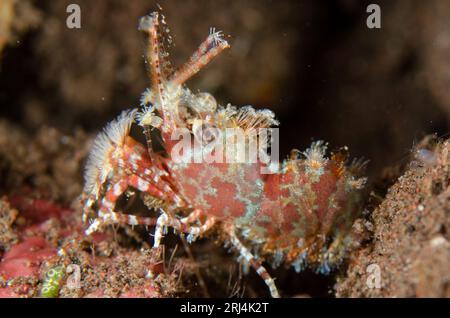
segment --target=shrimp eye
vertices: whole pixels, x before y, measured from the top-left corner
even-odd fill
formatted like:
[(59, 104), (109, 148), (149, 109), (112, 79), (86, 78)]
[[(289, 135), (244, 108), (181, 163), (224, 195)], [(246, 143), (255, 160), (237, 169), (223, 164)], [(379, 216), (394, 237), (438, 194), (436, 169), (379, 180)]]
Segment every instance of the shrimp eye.
[(196, 120), (194, 123), (193, 128), (193, 132), (194, 136), (198, 142), (204, 146), (213, 144), (214, 143), (218, 140), (220, 140), (221, 134), (222, 134), (219, 128), (216, 127), (202, 120)]

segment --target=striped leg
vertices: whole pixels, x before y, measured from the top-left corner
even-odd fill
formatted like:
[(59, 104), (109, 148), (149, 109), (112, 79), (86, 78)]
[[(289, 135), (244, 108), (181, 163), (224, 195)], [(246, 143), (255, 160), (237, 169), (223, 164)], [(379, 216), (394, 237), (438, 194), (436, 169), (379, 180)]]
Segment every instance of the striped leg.
[[(187, 239), (189, 243), (193, 242), (199, 236), (203, 234), (209, 230), (215, 225), (216, 221), (213, 217), (207, 219), (203, 225), (199, 226), (193, 226), (189, 224), (183, 223), (178, 219), (174, 217), (169, 216), (164, 210), (158, 218), (154, 238), (154, 246), (155, 248), (159, 247), (163, 234), (165, 234), (165, 229), (169, 226), (180, 232), (188, 234)], [(196, 210), (190, 214), (198, 214), (197, 210)]]
[(85, 231), (85, 235), (89, 236), (90, 235), (95, 232), (97, 232), (104, 223), (100, 218), (96, 218), (93, 222), (91, 222), (89, 226)]
[(88, 220), (89, 213), (93, 211), (92, 206), (93, 205), (95, 201), (95, 197), (91, 195), (84, 201), (83, 209), (82, 220), (83, 225), (85, 225)]
[(165, 123), (170, 123), (172, 127), (176, 127), (172, 115), (170, 107), (167, 103), (164, 91), (164, 83), (167, 80), (162, 76), (162, 72), (161, 57), (161, 53), (160, 51), (161, 47), (159, 43), (158, 33), (159, 23), (159, 16), (158, 12), (154, 12), (151, 14), (140, 19), (139, 26), (139, 30), (147, 34), (148, 36), (148, 44), (146, 60), (149, 65), (150, 74), (149, 74), (152, 81), (152, 88), (157, 93), (157, 97), (161, 108), (163, 118)]
[(157, 222), (157, 218), (134, 216), (136, 215), (129, 215), (117, 212), (111, 211), (104, 212), (99, 210), (98, 218), (95, 219), (85, 231), (85, 235), (89, 235), (100, 230), (100, 227), (109, 224), (132, 225), (132, 226), (137, 225), (151, 226), (155, 226)]
[(113, 223), (117, 224), (128, 225), (139, 225), (152, 226), (156, 224), (156, 219), (131, 215), (120, 213), (114, 211), (115, 205), (118, 199), (125, 191), (128, 187), (129, 183), (127, 179), (122, 179), (109, 188), (101, 202), (98, 214), (98, 218), (86, 229), (85, 234), (89, 235), (99, 230), (100, 226)]
[(180, 220), (181, 223), (191, 223), (196, 221), (203, 215), (204, 215), (203, 211), (199, 209), (195, 209), (195, 210), (186, 217), (185, 217), (181, 219)]
[[(103, 209), (103, 214), (107, 211), (113, 211), (115, 203), (120, 195), (125, 191), (128, 186), (131, 186), (156, 198), (163, 200), (169, 200), (175, 204), (174, 208), (181, 208), (186, 206), (185, 202), (176, 194), (168, 184), (161, 182), (163, 191), (152, 183), (141, 178), (133, 174), (132, 176), (117, 183), (105, 195), (109, 200), (104, 201), (105, 209)], [(83, 209), (82, 222), (86, 225), (89, 213), (93, 211), (92, 206), (96, 201), (94, 197), (91, 196), (86, 199)], [(112, 213), (111, 215), (112, 220), (115, 220)], [(112, 204), (112, 207), (108, 206)], [(116, 197), (117, 192), (118, 196)]]
[(137, 175), (133, 175), (128, 178), (128, 184), (142, 192), (148, 193), (150, 195), (157, 198), (175, 203), (176, 207), (186, 207), (184, 200), (179, 197), (167, 183), (161, 182), (156, 186), (151, 182)]
[(170, 79), (171, 83), (177, 85), (181, 85), (198, 72), (202, 68), (205, 66), (224, 50), (230, 46), (222, 37), (222, 32), (216, 32), (214, 28), (212, 28), (209, 35), (206, 39), (193, 54), (187, 63), (186, 63), (177, 70)]
[(210, 229), (216, 224), (216, 219), (213, 217), (209, 217), (205, 222), (205, 223), (200, 226), (193, 226), (183, 223), (182, 223), (177, 219), (173, 219), (172, 226), (175, 229), (181, 232), (188, 234), (187, 239), (188, 242), (191, 243), (195, 241), (198, 237), (206, 232)]
[(168, 216), (164, 211), (158, 218), (157, 220), (154, 237), (154, 243), (153, 248), (157, 248), (161, 245), (160, 244), (163, 234), (165, 234), (166, 229), (169, 224), (169, 218)]
[[(176, 193), (176, 189), (170, 176), (163, 166), (162, 167), (156, 159), (153, 165), (147, 154), (147, 150), (141, 145), (139, 145), (133, 140), (129, 140), (128, 145), (132, 150), (127, 151), (126, 155), (122, 160), (118, 160), (118, 165), (129, 170), (132, 175), (129, 178), (129, 184), (134, 187), (153, 196), (164, 200), (165, 201), (170, 200), (176, 204), (178, 208), (183, 208), (187, 206), (186, 202), (179, 197)], [(160, 165), (157, 168), (154, 164)]]
[[(157, 222), (155, 218), (150, 218), (142, 217), (120, 213), (114, 211), (116, 202), (129, 186), (131, 186), (154, 197), (165, 201), (169, 199), (176, 204), (170, 208), (183, 207), (185, 206), (184, 201), (177, 195), (173, 191), (171, 187), (166, 183), (162, 183), (164, 192), (157, 187), (152, 183), (136, 175), (131, 175), (130, 177), (122, 179), (109, 188), (102, 200), (98, 215), (101, 220), (91, 224), (86, 231), (87, 236), (88, 235), (98, 230), (101, 222), (106, 223), (113, 223), (125, 225), (137, 225), (154, 226)], [(84, 217), (87, 217), (88, 212), (93, 202), (91, 199), (89, 204), (84, 212)]]
[(242, 243), (236, 235), (232, 228), (229, 232), (231, 243), (239, 252), (241, 256), (245, 258), (248, 263), (255, 269), (257, 273), (264, 281), (269, 288), (272, 298), (280, 298), (277, 288), (273, 279), (267, 271), (263, 266), (260, 261), (257, 260), (251, 253)]

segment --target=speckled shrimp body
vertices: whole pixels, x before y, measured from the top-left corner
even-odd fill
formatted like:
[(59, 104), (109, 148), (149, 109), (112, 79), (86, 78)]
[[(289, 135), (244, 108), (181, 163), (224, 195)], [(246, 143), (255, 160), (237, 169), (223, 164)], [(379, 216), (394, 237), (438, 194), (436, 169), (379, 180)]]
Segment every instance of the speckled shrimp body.
[[(279, 125), (270, 110), (256, 110), (249, 106), (239, 108), (229, 105), (222, 107), (207, 93), (193, 93), (185, 86), (185, 82), (229, 46), (220, 32), (211, 29), (210, 34), (188, 61), (176, 71), (172, 70), (162, 43), (159, 30), (163, 20), (157, 11), (140, 19), (139, 28), (148, 37), (147, 60), (152, 86), (142, 94), (141, 108), (125, 111), (97, 136), (87, 164), (85, 177), (83, 221), (90, 221), (85, 234), (89, 235), (109, 224), (122, 224), (155, 226), (154, 247), (159, 247), (167, 226), (187, 235), (189, 242), (209, 233), (214, 228), (224, 243), (231, 244), (240, 254), (241, 260), (253, 267), (266, 283), (273, 297), (280, 297), (274, 281), (261, 262), (267, 261), (275, 267), (282, 263), (294, 266), (297, 272), (310, 265), (321, 273), (327, 273), (341, 261), (350, 242), (349, 231), (359, 211), (360, 192), (366, 179), (359, 177), (363, 164), (360, 160), (347, 165), (345, 156), (339, 153), (326, 157), (327, 145), (321, 141), (315, 142), (304, 152), (292, 151), (291, 156), (281, 164), (268, 166), (267, 161), (230, 162), (226, 161), (208, 162), (194, 160), (196, 152), (213, 156), (213, 149), (201, 147), (206, 139), (207, 144), (240, 146), (241, 138), (230, 139), (226, 132), (230, 129), (239, 129), (247, 140), (257, 140), (259, 144), (269, 143), (269, 138), (260, 131)], [(145, 193), (151, 200), (149, 207), (159, 211), (158, 218), (140, 217), (115, 211), (116, 200), (130, 187)], [(141, 127), (147, 141), (145, 146), (130, 137), (130, 126), (135, 123)], [(154, 128), (160, 131), (166, 155), (155, 151), (151, 133)], [(180, 130), (200, 143), (191, 142), (192, 151), (180, 152)], [(204, 135), (204, 127), (208, 127), (209, 135)], [(176, 153), (184, 160), (175, 159)]]

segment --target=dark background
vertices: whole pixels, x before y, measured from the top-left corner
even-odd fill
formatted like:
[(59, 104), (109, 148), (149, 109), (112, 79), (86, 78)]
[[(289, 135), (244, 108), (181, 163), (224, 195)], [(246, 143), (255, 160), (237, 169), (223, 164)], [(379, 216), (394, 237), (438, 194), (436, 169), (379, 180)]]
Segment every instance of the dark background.
[[(329, 1), (196, 1), (161, 1), (161, 4), (176, 45), (170, 49), (175, 66), (185, 61), (207, 34), (211, 25), (221, 29), (229, 38), (232, 47), (188, 83), (190, 88), (212, 92), (221, 104), (250, 105), (273, 109), (280, 121), (282, 156), (287, 155), (291, 148), (305, 149), (311, 140), (324, 139), (333, 147), (349, 146), (351, 154), (370, 158), (369, 174), (375, 175), (384, 167), (403, 160), (415, 142), (428, 133), (447, 134), (449, 125), (450, 99), (449, 21), (450, 1), (376, 1), (382, 8), (382, 29), (368, 29), (366, 25), (366, 7), (370, 2), (353, 0)], [(29, 28), (3, 52), (0, 75), (0, 115), (32, 131), (43, 125), (52, 125), (69, 133), (77, 126), (95, 132), (124, 109), (137, 106), (140, 94), (148, 84), (143, 57), (144, 39), (137, 29), (137, 21), (139, 17), (157, 8), (152, 1), (81, 1), (75, 1), (81, 6), (82, 26), (81, 30), (70, 30), (65, 25), (67, 5), (73, 1), (29, 1), (28, 11), (22, 21), (33, 18)]]

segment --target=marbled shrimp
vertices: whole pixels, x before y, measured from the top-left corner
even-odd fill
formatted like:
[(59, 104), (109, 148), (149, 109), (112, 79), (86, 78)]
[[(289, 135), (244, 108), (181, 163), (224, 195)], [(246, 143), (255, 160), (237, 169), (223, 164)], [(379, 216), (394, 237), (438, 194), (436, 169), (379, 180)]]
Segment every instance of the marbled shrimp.
[[(177, 130), (183, 129), (200, 141), (204, 140), (203, 127), (219, 133), (208, 135), (207, 144), (224, 144), (227, 129), (240, 129), (248, 139), (255, 138), (260, 143), (269, 143), (267, 136), (262, 136), (258, 131), (278, 126), (278, 122), (270, 109), (259, 110), (249, 107), (219, 106), (213, 96), (207, 93), (192, 93), (184, 83), (229, 46), (222, 33), (211, 29), (207, 37), (186, 63), (174, 71), (171, 66), (161, 38), (164, 19), (160, 13), (154, 12), (140, 19), (139, 28), (147, 37), (146, 59), (152, 86), (142, 94), (140, 107), (125, 111), (97, 136), (86, 166), (85, 177), (83, 221), (90, 221), (86, 231), (87, 236), (109, 224), (155, 226), (154, 247), (159, 247), (168, 226), (187, 235), (189, 242), (213, 232), (226, 244), (236, 249), (242, 261), (251, 266), (266, 283), (273, 297), (280, 296), (274, 280), (263, 265), (264, 262), (276, 266), (282, 263), (293, 266), (298, 272), (308, 265), (322, 273), (327, 273), (341, 262), (351, 242), (350, 229), (360, 210), (361, 191), (366, 179), (360, 176), (364, 165), (360, 159), (349, 163), (343, 151), (326, 156), (327, 143), (316, 141), (304, 152), (293, 150), (288, 158), (281, 163), (268, 167), (266, 162), (208, 162), (178, 161), (173, 158), (178, 142), (172, 137)], [(145, 194), (148, 207), (158, 211), (158, 217), (142, 217), (116, 211), (116, 202), (130, 187)], [(138, 142), (129, 135), (132, 124), (139, 126), (147, 141), (145, 145)], [(159, 130), (165, 152), (155, 151), (152, 130)], [(188, 159), (196, 151), (210, 151), (207, 147), (182, 154)], [(192, 147), (203, 146), (201, 142)]]

